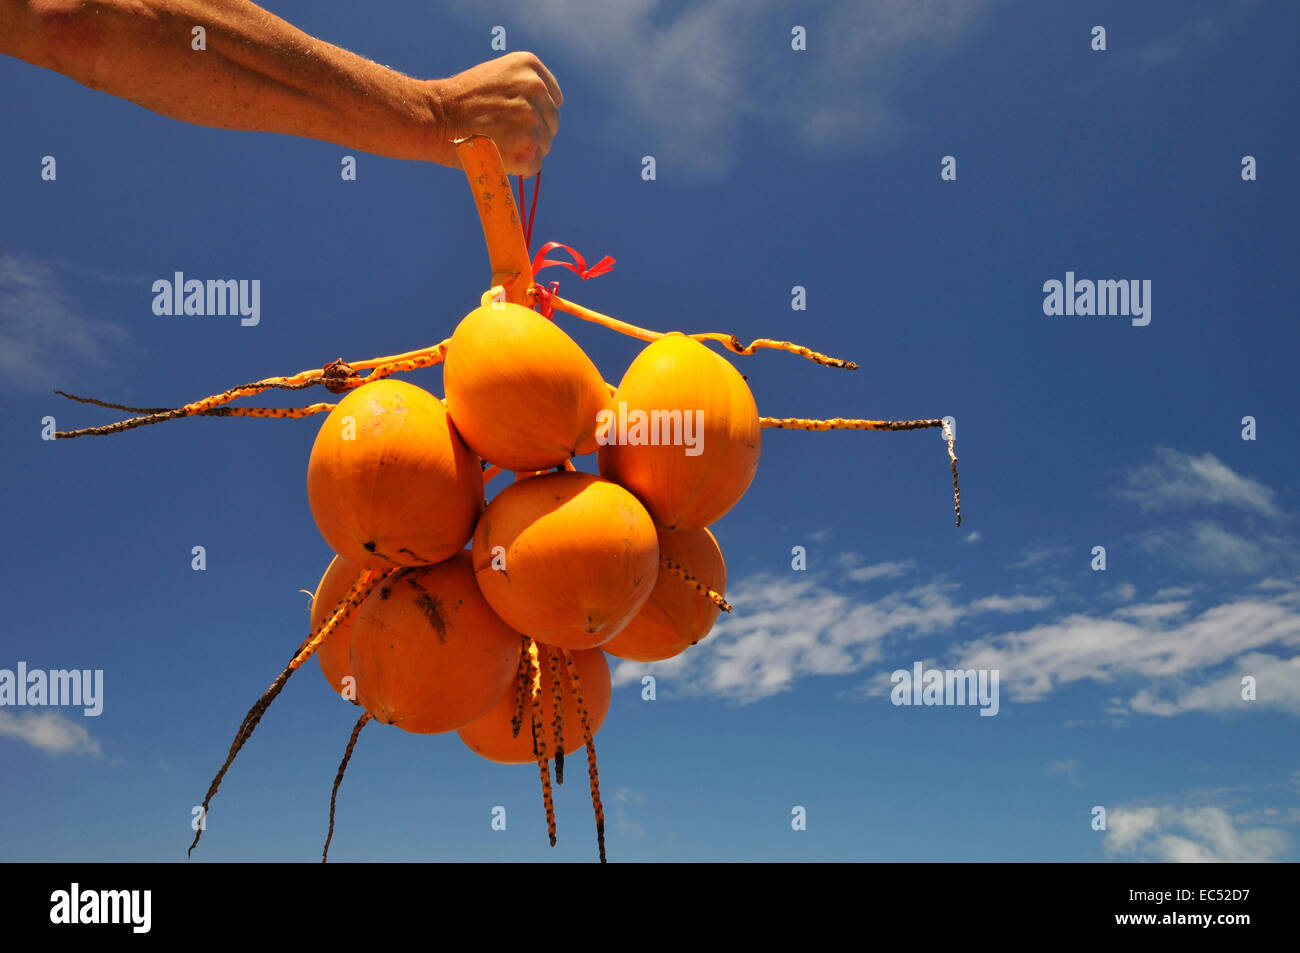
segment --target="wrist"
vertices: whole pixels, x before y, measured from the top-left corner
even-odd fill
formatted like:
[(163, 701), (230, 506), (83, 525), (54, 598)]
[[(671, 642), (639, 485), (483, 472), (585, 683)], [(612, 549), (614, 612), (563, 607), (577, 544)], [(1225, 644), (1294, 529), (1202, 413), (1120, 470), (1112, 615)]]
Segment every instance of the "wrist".
[(451, 118), (449, 114), (449, 99), (445, 80), (423, 80), (417, 82), (421, 116), (425, 117), (420, 137), (427, 159), (445, 165), (460, 167), (451, 142)]

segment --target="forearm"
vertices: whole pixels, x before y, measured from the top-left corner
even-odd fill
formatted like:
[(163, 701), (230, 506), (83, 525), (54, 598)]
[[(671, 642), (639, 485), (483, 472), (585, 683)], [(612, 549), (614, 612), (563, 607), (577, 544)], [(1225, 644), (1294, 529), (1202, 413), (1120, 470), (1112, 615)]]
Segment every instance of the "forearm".
[[(312, 37), (246, 0), (0, 0), (0, 50), (65, 74), (91, 88), (122, 97), (151, 110), (183, 121), (222, 128), (275, 132), (307, 137), (386, 156), (457, 164), (445, 134), (446, 124), (436, 83), (408, 77)], [(206, 50), (192, 49), (194, 27), (204, 29)], [(32, 19), (18, 29), (3, 21), (24, 15)]]

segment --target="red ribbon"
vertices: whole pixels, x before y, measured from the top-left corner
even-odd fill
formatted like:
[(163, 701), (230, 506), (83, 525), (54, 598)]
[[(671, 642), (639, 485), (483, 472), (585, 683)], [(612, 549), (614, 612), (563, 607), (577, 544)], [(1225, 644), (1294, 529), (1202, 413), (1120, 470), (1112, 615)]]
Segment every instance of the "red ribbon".
[[(611, 270), (616, 260), (607, 255), (594, 265), (589, 268), (583, 256), (571, 247), (552, 240), (540, 248), (532, 263), (532, 270), (535, 276), (537, 272), (547, 267), (556, 266), (566, 267), (584, 280), (604, 274)], [(551, 320), (554, 308), (551, 299), (558, 291), (559, 281), (551, 281), (548, 289), (535, 282), (534, 287), (540, 308), (540, 315)], [(546, 252), (556, 248), (563, 248), (574, 258), (574, 263), (560, 260), (545, 258)]]
[[(615, 259), (607, 255), (594, 265), (588, 267), (583, 256), (571, 247), (558, 242), (553, 241), (545, 244), (540, 248), (533, 261), (532, 268), (534, 274), (547, 267), (559, 265), (568, 268), (584, 280), (601, 275), (610, 271), (615, 263)], [(545, 258), (546, 252), (559, 247), (569, 252), (576, 264), (565, 261)]]
[(557, 293), (559, 281), (552, 281), (548, 289), (540, 285), (535, 283), (533, 287), (537, 297), (541, 316), (549, 320), (552, 319), (554, 307), (551, 301), (552, 296)]

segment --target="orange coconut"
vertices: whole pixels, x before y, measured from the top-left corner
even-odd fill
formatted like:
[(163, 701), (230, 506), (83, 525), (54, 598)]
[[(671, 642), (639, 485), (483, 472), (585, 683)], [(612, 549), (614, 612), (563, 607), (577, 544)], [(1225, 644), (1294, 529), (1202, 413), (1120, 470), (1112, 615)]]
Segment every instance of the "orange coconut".
[[(458, 730), (459, 737), (474, 752), (491, 761), (514, 764), (535, 761), (529, 702), (526, 694), (521, 729), (517, 737), (512, 736), (512, 721), (516, 709), (517, 689), (512, 685), (484, 717)], [(608, 663), (602, 651), (597, 649), (572, 652), (581, 685), (583, 701), (593, 736), (598, 732), (608, 713), (611, 697), (611, 679)], [(559, 658), (562, 682), (562, 732), (566, 756), (584, 747), (582, 720), (565, 662)], [(541, 677), (540, 705), (543, 740), (549, 758), (554, 758), (556, 744), (554, 736), (554, 696), (548, 646), (538, 643)]]
[(612, 409), (603, 414), (598, 436), (602, 445), (598, 455), (600, 474), (630, 489), (644, 503), (658, 523), (670, 529), (700, 529), (718, 520), (743, 496), (755, 475), (761, 450), (761, 426), (755, 401), (745, 381), (729, 362), (700, 343), (679, 333), (672, 333), (648, 345), (630, 365), (612, 399)]
[(383, 582), (359, 607), (353, 630), (350, 658), (359, 703), (377, 720), (418, 734), (453, 731), (485, 715), (509, 686), (517, 669), (522, 637), (492, 612), (476, 585), (468, 551), (462, 551), (439, 565), (401, 569)]
[[(333, 691), (356, 703), (354, 686), (344, 681), (351, 676), (350, 649), (355, 615), (349, 615), (317, 648), (315, 654), (323, 674)], [(311, 629), (313, 633), (319, 631), (331, 617), (360, 575), (364, 570), (336, 554), (320, 581), (313, 597), (311, 609)]]
[(453, 332), (444, 367), (447, 407), (461, 435), (474, 451), (490, 462), (512, 470), (537, 470), (557, 466), (572, 456), (594, 452), (597, 414), (609, 406), (610, 393), (599, 371), (579, 346), (556, 325), (526, 307), (508, 302), (491, 303), (490, 293), (483, 295), (483, 304), (465, 317)]
[(653, 520), (633, 495), (618, 485), (591, 474), (573, 471), (524, 478), (501, 491), (489, 504), (475, 530), (472, 547), (476, 578), (490, 606), (510, 625), (543, 643), (570, 649), (588, 649), (611, 639), (636, 613), (650, 596), (658, 573), (659, 551)]
[[(716, 604), (676, 574), (661, 568), (654, 590), (644, 607), (613, 639), (601, 646), (604, 651), (619, 658), (641, 662), (660, 661), (677, 655), (706, 636), (712, 629), (720, 610)], [(671, 559), (699, 582), (720, 594), (725, 594), (726, 572), (724, 559), (716, 540), (708, 529), (673, 531), (659, 528), (658, 537), (661, 555)]]
[(308, 501), (317, 526), (332, 550), (359, 566), (371, 568), (435, 564), (463, 548), (484, 505), (481, 461), (465, 446), (440, 399), (406, 382), (385, 379), (361, 386), (343, 398), (325, 420), (313, 446), (308, 469)]

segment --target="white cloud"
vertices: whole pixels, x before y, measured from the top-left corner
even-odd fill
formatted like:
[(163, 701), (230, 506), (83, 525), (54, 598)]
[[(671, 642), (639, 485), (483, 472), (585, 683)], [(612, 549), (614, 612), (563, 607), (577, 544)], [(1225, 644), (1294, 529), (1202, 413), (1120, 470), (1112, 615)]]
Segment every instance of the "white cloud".
[(1200, 16), (1195, 19), (1178, 24), (1163, 34), (1143, 44), (1135, 45), (1131, 51), (1125, 48), (1116, 48), (1115, 54), (1148, 69), (1165, 67), (1189, 56), (1203, 56), (1253, 12), (1259, 0), (1225, 0), (1215, 5), (1214, 16)]
[(1074, 787), (1079, 787), (1080, 783), (1077, 776), (1080, 764), (1077, 758), (1047, 762), (1046, 775), (1054, 777), (1061, 777), (1065, 779)]
[(828, 588), (821, 578), (801, 573), (790, 579), (768, 575), (745, 580), (727, 595), (737, 608), (733, 617), (722, 619), (707, 638), (674, 659), (656, 663), (617, 662), (612, 675), (616, 685), (635, 683), (648, 672), (686, 694), (709, 694), (746, 704), (786, 691), (800, 678), (811, 675), (839, 675), (857, 673), (880, 661), (885, 638), (897, 641), (950, 630), (960, 621), (987, 614), (1012, 613), (1041, 609), (1052, 603), (1048, 597), (991, 596), (963, 603), (952, 598), (955, 584), (932, 581), (870, 601), (859, 601)]
[(619, 833), (626, 835), (639, 837), (646, 836), (644, 826), (632, 816), (628, 808), (629, 805), (639, 806), (644, 804), (644, 795), (627, 787), (621, 787), (614, 790), (610, 799), (613, 805), (615, 826)]
[(972, 531), (963, 539), (963, 542), (970, 543), (974, 543), (981, 540), (982, 536), (978, 530)]
[[(1121, 686), (1105, 710), (1112, 717), (1139, 714), (1168, 716), (1188, 711), (1241, 712), (1246, 705), (1300, 712), (1300, 605), (1295, 588), (1249, 596), (1196, 611), (1186, 602), (1143, 603), (1121, 607), (1108, 616), (1073, 613), (1023, 629), (950, 643), (934, 667), (999, 670), (1003, 696), (1022, 703), (1040, 701), (1059, 689), (1082, 682)], [(657, 663), (615, 662), (615, 685), (635, 684), (647, 673), (684, 694), (711, 695), (739, 703), (751, 703), (788, 690), (802, 677), (867, 672), (869, 677), (848, 695), (874, 698), (888, 693), (891, 656), (916, 652), (908, 646), (916, 638), (950, 633), (984, 618), (1048, 610), (1054, 603), (1051, 597), (1020, 595), (960, 599), (954, 583), (934, 580), (867, 601), (830, 589), (831, 575), (797, 574), (790, 578), (762, 576), (740, 582), (728, 595), (737, 607), (734, 616), (720, 620), (712, 634), (677, 658)], [(1240, 677), (1256, 677), (1257, 701), (1242, 701)]]
[[(584, 74), (593, 88), (608, 93), (606, 135), (636, 155), (655, 154), (660, 176), (681, 174), (702, 179), (723, 178), (737, 163), (743, 130), (774, 128), (783, 139), (805, 139), (810, 149), (832, 146), (838, 156), (893, 141), (905, 130), (906, 121), (893, 100), (961, 40), (997, 0), (875, 0), (868, 11), (855, 0), (830, 0), (790, 15), (781, 0), (701, 0), (684, 6), (651, 0), (518, 0), (499, 6), (529, 26), (543, 56), (564, 87), (567, 70)], [(791, 50), (791, 28), (797, 24), (807, 29), (807, 51)], [(479, 19), (479, 4), (461, 0), (461, 9)]]
[(75, 371), (88, 366), (109, 367), (113, 351), (127, 342), (126, 332), (119, 326), (103, 320), (86, 318), (62, 289), (53, 268), (41, 261), (6, 253), (0, 260), (0, 378), (18, 387), (48, 391), (55, 386), (71, 386), (75, 381)]
[(1129, 582), (1124, 582), (1117, 585), (1105, 595), (1109, 598), (1118, 602), (1130, 602), (1135, 596), (1137, 591), (1136, 586)]
[(856, 582), (864, 582), (879, 578), (893, 578), (901, 576), (915, 569), (915, 564), (912, 560), (885, 562), (851, 569), (846, 574), (847, 578)]
[(1108, 813), (1103, 847), (1108, 855), (1122, 858), (1176, 863), (1205, 862), (1229, 863), (1278, 861), (1284, 858), (1292, 840), (1284, 831), (1272, 828), (1240, 828), (1229, 813), (1220, 807), (1143, 806), (1130, 808), (1118, 807)]
[(1265, 571), (1277, 561), (1288, 558), (1286, 540), (1258, 533), (1248, 536), (1233, 532), (1213, 520), (1200, 520), (1170, 528), (1150, 530), (1137, 534), (1137, 543), (1143, 551), (1161, 556), (1176, 565), (1204, 572), (1257, 575)]
[(1199, 457), (1158, 445), (1155, 449), (1155, 461), (1129, 471), (1127, 475), (1128, 488), (1120, 491), (1122, 496), (1135, 501), (1145, 509), (1160, 509), (1201, 505), (1233, 507), (1253, 512), (1266, 517), (1277, 517), (1281, 514), (1275, 503), (1273, 490), (1253, 478), (1241, 476), (1209, 452)]
[(1052, 597), (1027, 596), (1004, 597), (1000, 596), (990, 596), (975, 600), (969, 604), (972, 611), (979, 612), (996, 612), (1013, 613), (1044, 610), (1053, 603)]
[[(1112, 720), (1139, 715), (1170, 716), (1195, 710), (1222, 714), (1263, 707), (1300, 714), (1300, 583), (1284, 574), (1264, 577), (1212, 603), (1193, 604), (1198, 584), (1165, 587), (1144, 602), (1134, 603), (1138, 588), (1127, 580), (1106, 588), (1102, 605), (1082, 611), (1039, 616), (1022, 629), (991, 631), (987, 619), (1050, 611), (1058, 598), (1079, 600), (1079, 593), (1061, 589), (1056, 595), (1020, 593), (962, 597), (959, 585), (947, 579), (919, 576), (911, 559), (866, 565), (859, 552), (835, 553), (829, 571), (759, 576), (736, 582), (728, 596), (738, 608), (703, 641), (675, 659), (652, 664), (617, 662), (613, 674), (616, 685), (633, 684), (651, 672), (682, 694), (710, 695), (745, 704), (789, 690), (799, 679), (814, 675), (866, 674), (850, 697), (877, 697), (889, 691), (889, 671), (918, 657), (915, 639), (949, 635), (946, 645), (925, 645), (935, 667), (998, 671), (1003, 698), (1022, 703), (1040, 701), (1058, 690), (1081, 683), (1109, 686), (1102, 712)], [(1205, 478), (1203, 488), (1178, 490), (1176, 498), (1247, 500), (1271, 504), (1272, 491), (1248, 481), (1225, 477), (1223, 468), (1211, 464), (1182, 467), (1187, 459), (1169, 450), (1163, 458)], [(897, 578), (912, 574), (911, 584), (887, 586), (882, 597), (869, 600), (847, 583)], [(1017, 565), (1034, 566), (1069, 550), (1062, 545), (1029, 550)], [(1228, 545), (1212, 523), (1186, 525), (1195, 538)], [(1252, 702), (1241, 699), (1241, 677), (1254, 676), (1258, 693)], [(1269, 543), (1282, 560), (1294, 556), (1295, 544)], [(969, 631), (980, 623), (983, 635)]]
[(12, 713), (0, 710), (0, 736), (17, 739), (49, 754), (69, 754), (101, 756), (100, 746), (84, 727), (58, 711), (27, 711), (20, 713)]
[[(1083, 680), (1109, 684), (1121, 678), (1143, 677), (1154, 681), (1193, 677), (1223, 665), (1243, 654), (1273, 645), (1300, 646), (1300, 614), (1278, 599), (1243, 598), (1210, 608), (1182, 621), (1165, 612), (1145, 613), (1142, 607), (1129, 607), (1133, 621), (1076, 614), (1026, 630), (978, 639), (956, 649), (960, 668), (999, 669), (1003, 691), (1019, 702), (1039, 701), (1057, 689)], [(1155, 714), (1170, 714), (1141, 692), (1132, 700), (1133, 707)], [(1256, 702), (1289, 708), (1293, 703), (1289, 693)]]
[[(1190, 711), (1245, 712), (1255, 706), (1274, 707), (1300, 714), (1300, 655), (1284, 658), (1261, 652), (1251, 652), (1234, 660), (1232, 670), (1195, 685), (1178, 684), (1163, 692), (1153, 688), (1144, 688), (1135, 695), (1130, 704), (1134, 711), (1164, 716), (1168, 716)], [(1242, 696), (1244, 688), (1242, 679), (1247, 676), (1255, 678), (1255, 701), (1246, 701)]]
[(1021, 559), (1014, 563), (1010, 564), (1009, 568), (1016, 569), (1025, 569), (1032, 568), (1069, 552), (1069, 547), (1061, 546), (1049, 546), (1029, 550)]
[(1132, 606), (1126, 606), (1116, 610), (1114, 614), (1118, 616), (1132, 618), (1140, 621), (1162, 619), (1183, 614), (1188, 608), (1190, 604), (1184, 601), (1173, 601), (1169, 602), (1154, 602)]

